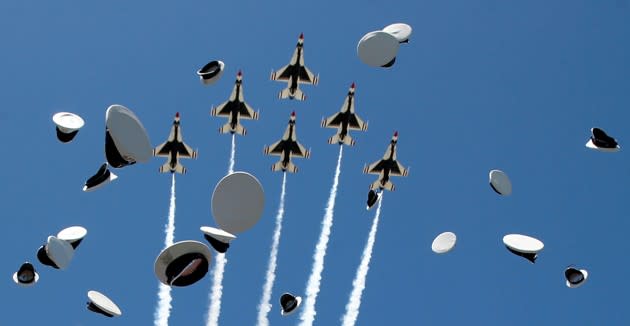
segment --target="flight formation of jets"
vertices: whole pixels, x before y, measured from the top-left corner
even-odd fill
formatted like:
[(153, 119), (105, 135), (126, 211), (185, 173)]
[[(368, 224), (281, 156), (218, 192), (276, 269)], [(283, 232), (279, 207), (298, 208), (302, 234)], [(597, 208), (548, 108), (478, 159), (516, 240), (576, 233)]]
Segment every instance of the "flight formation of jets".
[[(159, 168), (159, 172), (185, 174), (187, 170), (180, 162), (181, 158), (195, 159), (198, 152), (184, 142), (180, 122), (180, 114), (176, 113), (167, 140), (155, 148), (151, 147), (146, 131), (139, 120), (132, 111), (122, 105), (113, 105), (107, 108), (105, 126), (105, 161), (94, 175), (88, 178), (84, 186), (83, 191), (92, 191), (118, 178), (109, 168), (120, 168), (140, 162), (147, 162), (151, 156), (166, 158), (166, 162)], [(210, 262), (210, 251), (205, 244), (195, 241), (182, 241), (164, 249), (156, 259), (155, 274), (161, 282), (169, 286), (185, 286), (195, 283), (207, 273)], [(394, 64), (400, 44), (408, 43), (412, 28), (405, 24), (393, 24), (380, 31), (370, 32), (361, 39), (357, 48), (359, 59), (372, 67), (390, 67)], [(365, 166), (362, 172), (379, 176), (369, 186), (367, 205), (368, 210), (377, 202), (382, 191), (395, 191), (395, 186), (390, 177), (406, 177), (410, 171), (397, 160), (398, 132), (395, 132), (381, 159)], [(300, 84), (317, 85), (319, 78), (304, 65), (304, 34), (300, 35), (289, 64), (271, 73), (270, 79), (288, 83), (278, 94), (279, 99), (305, 100), (306, 96), (300, 88)], [(244, 100), (242, 71), (238, 71), (234, 86), (228, 100), (211, 109), (210, 115), (226, 118), (227, 122), (218, 129), (221, 134), (246, 135), (248, 130), (240, 123), (242, 119), (258, 120), (259, 114)], [(77, 247), (88, 232), (83, 227), (76, 226), (61, 231), (57, 236), (50, 236), (37, 253), (38, 260), (44, 265), (57, 269), (67, 268)], [(368, 125), (355, 112), (355, 86), (352, 82), (340, 111), (322, 120), (321, 127), (336, 129), (336, 133), (327, 140), (329, 144), (353, 146), (355, 142), (349, 131), (367, 131)], [(285, 130), (280, 140), (264, 148), (264, 155), (280, 156), (278, 161), (272, 165), (271, 170), (293, 173), (298, 172), (298, 167), (292, 162), (292, 158), (308, 158), (311, 152), (298, 141), (296, 130), (296, 113), (292, 112)], [(537, 255), (544, 246), (540, 240), (525, 235), (509, 234), (504, 237), (503, 241), (509, 251), (534, 263)], [(53, 116), (58, 139), (64, 143), (71, 142), (85, 122), (74, 113), (60, 112)], [(121, 311), (109, 298), (97, 291), (88, 291), (88, 309), (110, 317), (121, 316)], [(236, 236), (225, 230), (209, 227), (201, 227), (204, 237), (217, 252), (225, 253)], [(605, 152), (615, 152), (621, 148), (616, 140), (599, 128), (592, 128), (586, 147)], [(253, 215), (262, 214), (262, 189), (255, 178), (249, 175), (227, 176), (221, 183), (235, 182), (240, 185), (249, 184), (240, 188), (244, 192), (250, 191), (260, 197), (260, 204), (253, 205)], [(222, 76), (226, 64), (217, 60), (208, 63), (197, 72), (202, 84), (209, 85), (216, 83)], [(506, 196), (511, 194), (512, 188), (508, 175), (499, 170), (491, 170), (489, 176), (490, 187), (499, 195)], [(12, 277), (17, 284), (28, 286), (38, 282), (39, 276), (32, 264), (26, 261)], [(456, 244), (456, 235), (449, 231), (436, 236), (431, 249), (440, 254), (450, 251)], [(588, 277), (588, 271), (571, 266), (564, 271), (568, 288), (580, 286)], [(285, 292), (280, 299), (283, 316), (295, 311), (300, 304), (301, 298)], [(214, 193), (219, 193), (224, 189), (218, 186)]]

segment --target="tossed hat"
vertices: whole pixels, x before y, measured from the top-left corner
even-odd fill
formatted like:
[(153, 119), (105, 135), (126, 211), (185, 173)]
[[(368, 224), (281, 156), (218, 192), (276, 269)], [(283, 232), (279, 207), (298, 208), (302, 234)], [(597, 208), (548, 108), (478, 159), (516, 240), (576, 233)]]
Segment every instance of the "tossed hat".
[(57, 234), (57, 238), (64, 240), (70, 243), (74, 250), (76, 249), (87, 234), (87, 230), (81, 226), (72, 226), (62, 230)]
[(219, 80), (223, 73), (225, 64), (221, 61), (216, 60), (208, 63), (196, 72), (200, 79), (203, 84), (208, 85), (212, 84)]
[(89, 192), (99, 188), (112, 181), (118, 178), (117, 176), (108, 169), (108, 165), (106, 161), (106, 163), (102, 164), (98, 171), (85, 182), (83, 189), (84, 192)]
[(122, 313), (120, 309), (113, 301), (103, 294), (99, 292), (94, 290), (90, 290), (87, 294), (89, 300), (87, 303), (87, 309), (94, 312), (102, 314), (108, 317), (116, 317), (121, 316)]
[(400, 43), (408, 43), (408, 40), (411, 35), (412, 31), (412, 27), (407, 24), (401, 23), (397, 23), (386, 26), (383, 30), (383, 31), (388, 33), (395, 37), (399, 42)]
[(589, 140), (585, 145), (586, 147), (604, 152), (616, 152), (620, 150), (620, 146), (614, 138), (607, 135), (602, 129), (598, 128), (591, 128), (592, 135)]
[(164, 249), (158, 256), (154, 265), (154, 270), (159, 281), (166, 285), (183, 287), (193, 284), (205, 276), (208, 271), (211, 260), (211, 253), (208, 247), (204, 244), (197, 241), (188, 240), (178, 242)]
[(203, 226), (199, 229), (204, 233), (204, 237), (217, 252), (221, 253), (225, 253), (229, 247), (229, 242), (237, 237), (230, 233), (220, 229), (212, 227), (207, 226)]
[(456, 235), (451, 232), (445, 232), (438, 235), (434, 240), (431, 247), (434, 252), (439, 254), (446, 253), (452, 250), (456, 243)]
[(55, 114), (54, 114), (52, 119), (56, 126), (56, 132), (58, 140), (64, 143), (70, 142), (76, 135), (81, 127), (84, 125), (84, 120), (79, 116), (73, 113), (65, 112), (60, 112)]
[(566, 286), (570, 288), (576, 288), (580, 286), (586, 281), (588, 277), (588, 273), (587, 270), (581, 269), (577, 269), (571, 266), (565, 270)]
[(211, 211), (216, 223), (221, 229), (233, 234), (238, 234), (251, 228), (259, 221), (262, 216), (264, 208), (264, 192), (262, 186), (256, 177), (246, 172), (237, 171), (228, 175), (221, 179), (214, 189), (211, 200)]
[(381, 31), (373, 31), (363, 36), (357, 46), (357, 53), (361, 61), (366, 64), (373, 67), (389, 67), (394, 63), (399, 47), (399, 40), (389, 33)]
[(37, 253), (37, 257), (40, 262), (45, 265), (50, 266), (56, 269), (66, 269), (73, 257), (74, 250), (70, 243), (64, 240), (59, 239), (54, 236), (48, 236), (47, 243), (40, 247)]
[(491, 170), (489, 174), (489, 181), (490, 185), (495, 192), (501, 195), (505, 196), (509, 196), (512, 192), (512, 185), (510, 180), (508, 176), (503, 171), (499, 170)]
[(35, 284), (39, 280), (39, 276), (34, 267), (31, 263), (26, 262), (21, 265), (18, 271), (13, 274), (13, 279), (15, 283), (24, 286), (31, 286)]
[(368, 210), (378, 201), (379, 197), (378, 193), (377, 193), (373, 190), (368, 191), (367, 208)]
[(539, 240), (535, 238), (529, 236), (517, 234), (508, 234), (503, 237), (503, 241), (507, 249), (514, 254), (522, 257), (528, 260), (533, 264), (537, 258), (538, 253), (544, 248), (544, 244)]
[(283, 316), (287, 316), (291, 314), (296, 311), (299, 306), (300, 306), (302, 298), (298, 296), (295, 296), (289, 293), (285, 293), (280, 296), (281, 314)]
[(110, 105), (106, 111), (106, 129), (105, 150), (108, 163), (115, 168), (119, 168), (139, 162), (148, 162), (152, 156), (153, 148), (150, 143), (147, 132), (142, 124), (135, 114), (129, 109), (121, 105)]

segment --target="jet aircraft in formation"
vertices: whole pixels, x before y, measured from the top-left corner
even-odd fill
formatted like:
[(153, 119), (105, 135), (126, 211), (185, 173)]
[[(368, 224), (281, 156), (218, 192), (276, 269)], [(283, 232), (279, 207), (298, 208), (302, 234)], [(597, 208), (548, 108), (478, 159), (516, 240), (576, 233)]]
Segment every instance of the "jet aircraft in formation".
[(245, 135), (247, 130), (240, 124), (239, 119), (249, 119), (258, 120), (259, 112), (254, 111), (244, 100), (242, 82), (242, 75), (241, 71), (238, 71), (234, 87), (228, 101), (225, 102), (216, 107), (211, 108), (211, 116), (228, 117), (228, 122), (219, 129), (219, 133), (227, 133)]
[(298, 169), (291, 161), (291, 157), (297, 157), (306, 158), (310, 157), (310, 151), (305, 149), (297, 140), (295, 128), (296, 116), (295, 112), (292, 112), (288, 125), (282, 139), (271, 145), (264, 148), (264, 153), (268, 155), (280, 156), (281, 158), (278, 162), (272, 165), (272, 171), (282, 170), (284, 172), (296, 173)]
[(270, 79), (277, 81), (288, 81), (288, 87), (282, 90), (279, 94), (279, 98), (283, 99), (290, 98), (288, 99), (304, 100), (306, 97), (299, 88), (299, 84), (309, 84), (316, 85), (318, 84), (319, 76), (314, 75), (304, 64), (303, 45), (304, 38), (303, 34), (300, 34), (296, 48), (292, 56), (289, 64), (274, 72), (272, 72)]
[(355, 112), (354, 107), (354, 103), (355, 83), (352, 83), (340, 112), (337, 113), (323, 120), (320, 126), (327, 128), (337, 128), (338, 130), (336, 134), (328, 139), (328, 143), (353, 146), (355, 142), (348, 133), (351, 130), (359, 130), (364, 131), (368, 129), (368, 124), (362, 121)]
[(197, 158), (197, 151), (195, 151), (189, 146), (183, 142), (181, 131), (179, 111), (175, 116), (171, 131), (167, 140), (167, 141), (156, 147), (153, 151), (153, 156), (165, 157), (169, 157), (166, 163), (160, 167), (159, 171), (163, 174), (167, 172), (185, 174), (187, 169), (179, 163), (179, 158)]
[(384, 190), (395, 191), (395, 186), (390, 180), (391, 176), (408, 176), (408, 170), (399, 163), (396, 158), (396, 146), (398, 138), (398, 132), (395, 132), (387, 149), (382, 159), (364, 167), (363, 172), (369, 174), (376, 174), (380, 177), (370, 185), (370, 191), (368, 195), (368, 210), (378, 200), (378, 192)]

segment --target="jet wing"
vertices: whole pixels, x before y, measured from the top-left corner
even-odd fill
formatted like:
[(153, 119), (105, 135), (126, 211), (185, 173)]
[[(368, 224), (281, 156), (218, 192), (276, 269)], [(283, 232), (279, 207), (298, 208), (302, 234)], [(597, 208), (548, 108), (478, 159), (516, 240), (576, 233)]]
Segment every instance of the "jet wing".
[(383, 170), (385, 166), (385, 160), (379, 160), (369, 165), (364, 168), (364, 173), (369, 174), (380, 174)]
[(179, 146), (178, 151), (179, 157), (188, 158), (196, 158), (197, 154), (197, 152), (193, 150), (190, 146), (182, 142), (181, 141), (181, 146)]
[(212, 109), (211, 114), (214, 116), (225, 117), (229, 117), (231, 113), (235, 108), (236, 103), (231, 100), (229, 100)]
[(288, 81), (290, 78), (292, 73), (292, 69), (294, 69), (293, 65), (289, 64), (272, 73), (271, 78), (273, 80)]
[(300, 65), (299, 70), (299, 81), (297, 81), (301, 84), (312, 84), (316, 85), (318, 82), (318, 77), (313, 74), (306, 66), (302, 65)]
[(154, 156), (164, 157), (168, 157), (169, 155), (170, 149), (172, 142), (167, 141), (157, 146), (153, 151)]
[(265, 148), (265, 154), (277, 156), (281, 156), (286, 145), (286, 143), (283, 139)]
[(400, 164), (399, 162), (395, 161), (394, 162), (394, 163), (390, 170), (390, 176), (407, 176), (408, 174), (408, 169), (407, 169)]
[(257, 120), (258, 118), (258, 113), (251, 108), (247, 103), (243, 102), (240, 103), (242, 103), (241, 108), (239, 112), (240, 116), (240, 118), (245, 119), (252, 119)]
[(295, 140), (293, 143), (292, 141), (291, 152), (292, 156), (304, 158), (308, 158), (310, 155), (310, 151), (306, 150), (304, 146)]
[(353, 130), (367, 130), (367, 124), (360, 118), (355, 114), (351, 114), (349, 118), (348, 125), (348, 129)]
[(323, 127), (330, 128), (336, 128), (341, 126), (343, 122), (344, 118), (344, 114), (340, 112), (338, 112), (325, 119), (322, 124)]

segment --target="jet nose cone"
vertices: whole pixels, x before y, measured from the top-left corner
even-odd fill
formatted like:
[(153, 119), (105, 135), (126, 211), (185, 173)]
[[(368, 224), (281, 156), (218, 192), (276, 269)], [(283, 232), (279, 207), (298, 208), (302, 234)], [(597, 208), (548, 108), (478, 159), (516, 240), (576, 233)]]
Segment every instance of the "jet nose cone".
[(394, 135), (392, 136), (395, 138), (399, 137), (398, 136), (398, 131), (395, 131)]
[(237, 73), (237, 78), (241, 78), (242, 76), (242, 72), (240, 69)]
[(291, 115), (291, 119), (294, 120), (296, 118), (296, 114), (295, 111), (292, 111)]
[(304, 36), (302, 32), (299, 37), (299, 40), (302, 41), (304, 40)]
[(175, 118), (178, 119), (180, 118), (180, 113), (178, 112), (176, 112)]
[(353, 82), (350, 87), (353, 91), (355, 88), (355, 83)]

